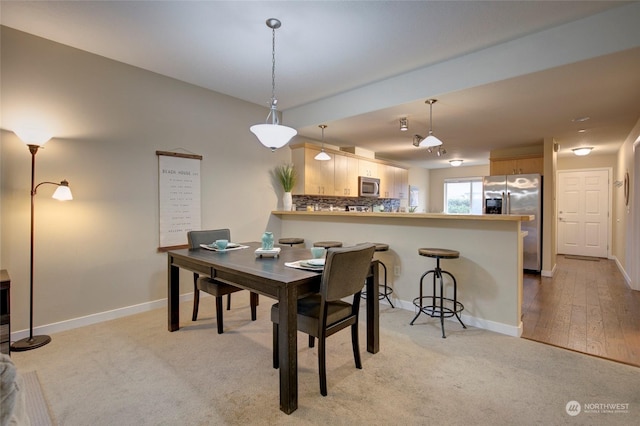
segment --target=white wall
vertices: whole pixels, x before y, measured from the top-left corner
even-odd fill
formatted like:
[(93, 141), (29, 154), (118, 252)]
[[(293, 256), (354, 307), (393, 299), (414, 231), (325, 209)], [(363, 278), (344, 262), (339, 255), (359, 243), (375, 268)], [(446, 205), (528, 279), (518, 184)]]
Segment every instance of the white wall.
[[(74, 201), (63, 203), (50, 199), (54, 187), (40, 187), (36, 200), (34, 326), (48, 324), (166, 298), (166, 254), (157, 252), (159, 243), (158, 222), (157, 150), (202, 154), (202, 228), (229, 227), (234, 240), (257, 240), (267, 228), (279, 234), (279, 221), (270, 221), (270, 211), (277, 207), (279, 196), (272, 186), (269, 171), (291, 157), (288, 147), (273, 153), (261, 145), (249, 131), (249, 125), (264, 121), (268, 111), (264, 108), (101, 57), (3, 27), (1, 41), (1, 192), (1, 268), (9, 271), (11, 278), (12, 332), (28, 328), (30, 152), (11, 130), (25, 123), (47, 126), (55, 136), (37, 153), (37, 181), (68, 179), (74, 195)], [(190, 280), (185, 278), (182, 293), (191, 291)], [(265, 87), (265, 101), (269, 94)]]
[(473, 177), (477, 177), (488, 176), (490, 167), (488, 165), (443, 168), (439, 169), (433, 169), (429, 170), (429, 212), (438, 213), (444, 211), (444, 180), (450, 178)]
[[(415, 212), (425, 212), (428, 210), (429, 200), (428, 196), (429, 194), (429, 170), (427, 169), (414, 167), (409, 169), (408, 179), (409, 181), (409, 185), (417, 187), (419, 192), (418, 199), (418, 206)], [(408, 199), (407, 204), (408, 206)]]

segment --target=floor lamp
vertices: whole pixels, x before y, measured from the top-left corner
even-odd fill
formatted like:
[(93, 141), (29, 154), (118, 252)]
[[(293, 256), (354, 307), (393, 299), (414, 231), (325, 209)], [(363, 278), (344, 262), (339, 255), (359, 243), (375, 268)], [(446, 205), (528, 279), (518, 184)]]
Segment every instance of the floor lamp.
[(35, 156), (39, 148), (43, 146), (51, 137), (38, 131), (28, 130), (15, 132), (22, 141), (27, 145), (32, 156), (31, 177), (31, 211), (30, 244), (30, 307), (29, 330), (29, 337), (14, 342), (11, 346), (11, 351), (26, 351), (38, 348), (47, 344), (51, 341), (51, 337), (46, 335), (33, 336), (33, 287), (34, 265), (34, 201), (37, 190), (41, 185), (49, 184), (58, 186), (52, 197), (62, 201), (72, 199), (71, 191), (66, 180), (61, 181), (60, 183), (50, 182), (41, 182), (35, 186)]

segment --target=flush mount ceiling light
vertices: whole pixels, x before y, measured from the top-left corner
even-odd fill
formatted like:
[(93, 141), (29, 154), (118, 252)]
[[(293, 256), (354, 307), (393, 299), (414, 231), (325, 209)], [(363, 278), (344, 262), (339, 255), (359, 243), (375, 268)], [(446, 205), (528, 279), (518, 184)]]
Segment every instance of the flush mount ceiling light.
[(318, 126), (322, 129), (322, 147), (321, 151), (313, 158), (316, 160), (322, 161), (326, 161), (331, 160), (331, 157), (325, 152), (324, 147), (324, 129), (328, 126), (323, 124)]
[(463, 162), (463, 160), (450, 160), (449, 162), (451, 166), (455, 167), (459, 167)]
[(581, 148), (576, 148), (572, 149), (575, 155), (580, 156), (585, 156), (589, 154), (592, 151), (593, 147), (579, 147)]
[(435, 99), (429, 99), (424, 102), (430, 104), (430, 122), (429, 133), (427, 137), (420, 140), (418, 147), (433, 147), (437, 146), (442, 145), (443, 142), (433, 135), (432, 124), (432, 105), (438, 101)]
[(271, 18), (266, 20), (266, 25), (272, 29), (272, 89), (270, 106), (270, 110), (265, 124), (258, 124), (250, 127), (250, 131), (255, 134), (261, 143), (273, 151), (285, 145), (297, 134), (296, 130), (290, 127), (284, 126), (279, 123), (279, 113), (277, 110), (277, 100), (275, 96), (275, 30), (281, 26), (281, 22), (277, 19)]
[(408, 121), (406, 117), (402, 118), (400, 118), (400, 130), (403, 131), (407, 131), (408, 129)]

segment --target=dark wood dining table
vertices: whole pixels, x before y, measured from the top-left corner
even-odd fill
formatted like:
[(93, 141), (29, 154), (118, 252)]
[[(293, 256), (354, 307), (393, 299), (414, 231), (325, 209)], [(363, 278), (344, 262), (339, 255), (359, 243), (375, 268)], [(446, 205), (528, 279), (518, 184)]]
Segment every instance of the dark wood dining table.
[[(280, 306), (279, 313), (279, 355), (280, 409), (288, 415), (298, 408), (297, 328), (297, 299), (311, 293), (318, 292), (322, 273), (286, 267), (284, 263), (311, 258), (310, 250), (305, 248), (282, 247), (278, 257), (257, 257), (254, 252), (262, 245), (256, 242), (240, 243), (250, 247), (242, 249), (217, 252), (201, 248), (168, 251), (168, 330), (172, 332), (179, 329), (179, 301), (180, 297), (179, 284), (180, 268), (212, 277), (218, 277), (233, 282), (237, 286), (277, 300)], [(379, 301), (377, 297), (367, 297), (366, 305), (367, 351), (376, 354), (379, 350)], [(378, 261), (373, 259), (371, 271), (366, 281), (366, 294), (378, 294)], [(270, 361), (264, 364), (271, 366)]]

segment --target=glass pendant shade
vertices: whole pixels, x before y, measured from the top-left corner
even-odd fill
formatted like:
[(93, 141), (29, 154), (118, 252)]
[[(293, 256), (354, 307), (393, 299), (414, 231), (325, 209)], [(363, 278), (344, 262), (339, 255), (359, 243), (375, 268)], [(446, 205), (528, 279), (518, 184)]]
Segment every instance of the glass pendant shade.
[(431, 147), (438, 146), (443, 144), (443, 142), (441, 141), (436, 137), (431, 134), (430, 134), (419, 143), (419, 147)]
[(277, 124), (257, 124), (250, 127), (250, 131), (256, 135), (256, 136), (263, 145), (273, 150), (280, 148), (287, 144), (297, 133), (295, 129), (285, 126)]
[(313, 158), (316, 160), (322, 161), (326, 161), (331, 160), (331, 157), (322, 149), (320, 153), (319, 153)]
[(73, 199), (71, 190), (70, 189), (66, 180), (63, 180), (59, 185), (54, 193), (53, 192), (52, 198), (56, 199), (60, 201), (68, 201)]

